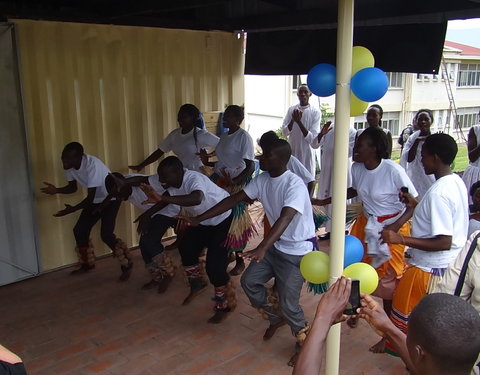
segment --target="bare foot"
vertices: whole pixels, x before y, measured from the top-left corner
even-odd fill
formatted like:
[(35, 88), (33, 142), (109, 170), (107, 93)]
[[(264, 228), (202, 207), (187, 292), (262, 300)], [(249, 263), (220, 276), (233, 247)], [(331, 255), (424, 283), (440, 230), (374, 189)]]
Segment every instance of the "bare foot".
[(347, 320), (347, 325), (351, 328), (356, 328), (358, 323), (358, 318), (351, 318)]
[(369, 349), (370, 352), (377, 353), (385, 353), (385, 340), (383, 337), (380, 341), (371, 347)]

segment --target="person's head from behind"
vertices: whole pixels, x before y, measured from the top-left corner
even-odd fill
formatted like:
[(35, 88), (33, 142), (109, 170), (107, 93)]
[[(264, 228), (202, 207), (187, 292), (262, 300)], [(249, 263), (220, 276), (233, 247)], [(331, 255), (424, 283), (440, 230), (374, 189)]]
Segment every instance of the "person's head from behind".
[(418, 373), (427, 375), (432, 374), (469, 374), (480, 352), (480, 315), (471, 305), (459, 297), (442, 293), (434, 293), (423, 298), (414, 309), (411, 314), (408, 323), (407, 348), (411, 359)]
[(66, 145), (62, 151), (61, 158), (63, 165), (64, 170), (72, 169), (73, 168), (78, 170), (80, 168), (83, 155), (84, 155), (84, 151), (83, 147), (80, 143), (76, 142), (71, 142)]
[(433, 113), (431, 110), (427, 109), (421, 109), (416, 113), (415, 117), (415, 121), (416, 125), (418, 131), (419, 129), (422, 136), (431, 134), (430, 133), (430, 128), (433, 122)]
[(291, 156), (291, 147), (289, 143), (285, 140), (281, 139), (276, 139), (269, 144), (264, 150), (263, 148), (263, 153), (259, 159), (260, 167), (263, 171), (272, 172), (278, 172), (286, 168), (286, 166)]
[(269, 131), (261, 135), (259, 142), (258, 142), (260, 147), (261, 147), (263, 152), (274, 142), (279, 139), (278, 135), (273, 131)]
[(230, 105), (225, 109), (223, 117), (224, 127), (231, 129), (229, 130), (235, 129), (239, 129), (240, 125), (244, 119), (244, 108), (240, 106), (236, 105)]
[(480, 209), (480, 181), (478, 181), (473, 184), (472, 184), (470, 188), (469, 193), (472, 199), (473, 204), (476, 208)]
[(376, 104), (373, 104), (368, 108), (366, 116), (367, 123), (368, 123), (370, 127), (379, 127), (381, 123), (381, 120), (383, 116), (383, 110), (381, 106)]
[(383, 159), (388, 159), (388, 139), (384, 131), (377, 127), (369, 127), (363, 131), (356, 141), (353, 152), (353, 157), (354, 161), (363, 163), (374, 160), (379, 162)]
[(105, 179), (105, 187), (109, 195), (117, 199), (122, 200), (127, 200), (130, 195), (132, 191), (130, 186), (125, 182), (125, 177), (121, 174), (117, 172), (113, 172), (108, 174)]
[(307, 85), (303, 84), (299, 86), (297, 90), (297, 96), (299, 100), (301, 106), (305, 106), (308, 105), (309, 101), (309, 97), (310, 98), (312, 94)]
[(203, 123), (201, 113), (199, 109), (195, 105), (191, 104), (183, 104), (178, 111), (177, 120), (181, 128), (187, 130), (191, 130), (196, 126), (202, 128), (201, 123)]
[(183, 166), (182, 162), (175, 156), (169, 156), (161, 161), (158, 166), (157, 171), (159, 177), (159, 181), (162, 185), (164, 189), (171, 187), (180, 188), (183, 182), (183, 177), (184, 173)]
[(455, 141), (450, 135), (442, 133), (436, 133), (427, 137), (422, 147), (421, 155), (421, 159), (426, 175), (433, 174), (440, 169), (452, 164), (456, 156), (458, 149), (457, 143)]

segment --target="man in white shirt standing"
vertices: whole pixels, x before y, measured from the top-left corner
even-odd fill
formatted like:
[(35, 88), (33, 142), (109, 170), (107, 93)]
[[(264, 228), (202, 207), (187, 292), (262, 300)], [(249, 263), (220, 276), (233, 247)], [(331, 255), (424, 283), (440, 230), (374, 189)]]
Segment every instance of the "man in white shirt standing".
[(64, 147), (61, 158), (68, 183), (65, 187), (57, 187), (47, 182), (43, 183), (47, 186), (40, 190), (48, 195), (61, 194), (70, 194), (77, 191), (77, 182), (88, 189), (87, 197), (75, 206), (65, 204), (65, 208), (53, 215), (59, 217), (67, 215), (77, 211), (82, 210), (79, 218), (73, 230), (77, 246), (76, 250), (79, 261), (79, 268), (71, 272), (71, 274), (85, 273), (95, 267), (95, 259), (94, 250), (89, 239), (91, 229), (101, 219), (101, 239), (112, 250), (115, 257), (119, 260), (122, 272), (119, 281), (128, 281), (133, 265), (127, 245), (114, 235), (115, 222), (121, 201), (113, 200), (106, 205), (100, 210), (97, 209), (108, 195), (105, 186), (105, 178), (110, 172), (103, 162), (94, 156), (85, 154), (82, 144), (75, 142), (71, 142)]
[(292, 149), (292, 155), (299, 159), (306, 169), (315, 176), (315, 153), (311, 145), (318, 135), (320, 131), (320, 125), (321, 115), (320, 111), (309, 104), (309, 99), (312, 94), (306, 85), (301, 85), (296, 92), (300, 103), (289, 108), (285, 117), (282, 127), (283, 134), (287, 137)]
[[(260, 159), (260, 167), (264, 172), (256, 177), (241, 191), (224, 199), (214, 207), (194, 218), (186, 218), (193, 226), (230, 209), (240, 202), (251, 202), (258, 198), (263, 206), (269, 221), (274, 224), (269, 232), (255, 249), (243, 253), (243, 257), (251, 260), (249, 267), (242, 275), (241, 284), (253, 307), (263, 310), (268, 317), (270, 324), (263, 337), (265, 341), (270, 339), (278, 328), (285, 324), (289, 325), (297, 341), (296, 349), (299, 350), (308, 330), (303, 311), (299, 302), (300, 294), (304, 280), (299, 268), (302, 257), (313, 250), (316, 242), (312, 209), (308, 192), (305, 184), (299, 177), (286, 168), (291, 155), (291, 146), (284, 140), (278, 139), (265, 149)], [(279, 311), (268, 301), (266, 283), (274, 277), (279, 298)], [(289, 365), (294, 365), (296, 354), (290, 360)]]

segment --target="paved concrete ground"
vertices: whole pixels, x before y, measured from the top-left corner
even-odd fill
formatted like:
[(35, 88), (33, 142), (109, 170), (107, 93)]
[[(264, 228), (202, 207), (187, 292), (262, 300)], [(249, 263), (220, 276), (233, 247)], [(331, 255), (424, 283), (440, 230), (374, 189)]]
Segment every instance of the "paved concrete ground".
[[(294, 341), (287, 326), (281, 328), (269, 342), (262, 341), (262, 335), (268, 324), (250, 305), (239, 285), (239, 277), (234, 278), (237, 288), (238, 307), (221, 325), (213, 325), (205, 323), (212, 314), (212, 300), (213, 290), (211, 286), (188, 306), (179, 306), (188, 291), (180, 271), (165, 295), (158, 295), (155, 290), (141, 292), (140, 287), (147, 279), (139, 251), (134, 252), (135, 264), (132, 276), (126, 284), (117, 282), (119, 272), (117, 260), (109, 258), (99, 260), (95, 271), (81, 276), (69, 276), (70, 269), (64, 269), (0, 288), (0, 342), (22, 356), (30, 375), (91, 374), (126, 374), (130, 375), (169, 374), (210, 374), (214, 375), (255, 374), (290, 374), (292, 369), (285, 364), (293, 353)], [(350, 329), (344, 323), (342, 330), (340, 374), (405, 374), (404, 367), (399, 359), (386, 355), (371, 354), (367, 349), (379, 339), (364, 322), (360, 322), (358, 329)], [(301, 301), (308, 319), (312, 319), (319, 297), (303, 292)], [(176, 264), (180, 263), (177, 251), (172, 251)], [(320, 244), (328, 250), (328, 242)], [(257, 243), (257, 238), (249, 247)]]

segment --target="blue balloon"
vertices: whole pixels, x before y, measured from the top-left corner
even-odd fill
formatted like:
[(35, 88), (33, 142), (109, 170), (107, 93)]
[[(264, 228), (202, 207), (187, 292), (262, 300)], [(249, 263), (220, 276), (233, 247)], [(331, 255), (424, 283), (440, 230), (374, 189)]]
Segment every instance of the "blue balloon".
[(389, 81), (387, 75), (381, 69), (374, 67), (370, 67), (358, 71), (351, 79), (350, 86), (351, 84), (351, 89), (356, 96), (363, 101), (368, 102), (373, 102), (378, 100), (384, 96), (388, 89), (389, 85)]
[(364, 253), (364, 248), (362, 242), (356, 237), (352, 235), (345, 235), (344, 262), (344, 268), (345, 268), (354, 263), (360, 262), (362, 260)]
[(333, 95), (336, 91), (336, 67), (330, 64), (322, 63), (314, 66), (308, 73), (307, 80), (307, 84), (310, 91), (316, 95), (321, 97), (325, 97)]

